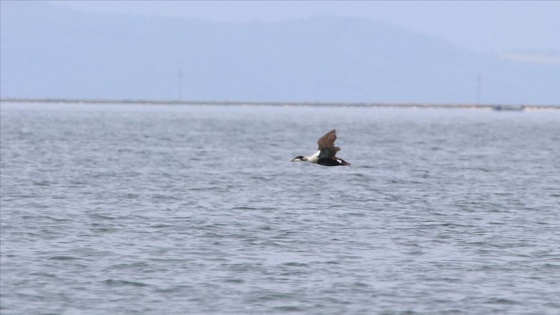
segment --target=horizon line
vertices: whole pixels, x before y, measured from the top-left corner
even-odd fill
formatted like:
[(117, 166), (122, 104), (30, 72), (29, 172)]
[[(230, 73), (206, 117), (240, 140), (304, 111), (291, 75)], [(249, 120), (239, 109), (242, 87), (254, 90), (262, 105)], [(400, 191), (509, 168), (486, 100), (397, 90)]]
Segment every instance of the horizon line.
[(81, 99), (77, 98), (0, 98), (0, 103), (63, 103), (68, 104), (72, 103), (79, 104), (125, 104), (132, 105), (136, 104), (141, 105), (188, 105), (229, 106), (276, 106), (323, 107), (327, 106), (336, 107), (360, 107), (364, 108), (379, 107), (408, 108), (427, 108), (470, 109), (504, 109), (508, 110), (533, 109), (553, 109), (560, 110), (560, 105), (526, 104), (509, 104), (487, 103), (438, 103), (416, 102), (362, 102), (340, 101), (336, 102), (318, 101), (243, 101), (221, 100), (191, 100), (169, 99), (103, 99), (85, 98)]

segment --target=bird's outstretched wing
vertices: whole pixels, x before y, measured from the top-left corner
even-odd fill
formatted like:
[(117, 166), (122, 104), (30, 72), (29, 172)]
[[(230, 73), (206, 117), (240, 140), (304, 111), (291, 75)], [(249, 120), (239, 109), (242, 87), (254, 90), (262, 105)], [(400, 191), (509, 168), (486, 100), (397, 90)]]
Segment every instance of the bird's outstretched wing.
[(318, 139), (318, 150), (320, 151), (319, 158), (333, 158), (336, 154), (336, 152), (340, 150), (340, 148), (334, 146), (334, 143), (337, 137), (336, 134), (336, 130), (333, 129)]
[(328, 132), (320, 138), (318, 140), (318, 150), (322, 150), (321, 149), (334, 147), (334, 143), (337, 137), (336, 134), (336, 130), (332, 129), (334, 130), (332, 130)]

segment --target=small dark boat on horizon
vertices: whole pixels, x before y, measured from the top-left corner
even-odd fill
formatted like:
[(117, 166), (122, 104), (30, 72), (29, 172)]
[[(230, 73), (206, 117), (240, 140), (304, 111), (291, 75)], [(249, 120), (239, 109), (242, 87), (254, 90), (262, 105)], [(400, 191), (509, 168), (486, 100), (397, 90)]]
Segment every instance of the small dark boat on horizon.
[(493, 105), (492, 107), (494, 111), (523, 111), (525, 110), (525, 106), (523, 105)]

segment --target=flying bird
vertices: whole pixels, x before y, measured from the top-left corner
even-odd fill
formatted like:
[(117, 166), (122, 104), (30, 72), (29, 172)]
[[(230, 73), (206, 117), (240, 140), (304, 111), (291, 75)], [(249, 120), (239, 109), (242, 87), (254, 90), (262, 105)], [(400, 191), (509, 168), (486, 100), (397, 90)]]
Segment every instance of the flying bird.
[(333, 129), (318, 139), (318, 151), (310, 156), (298, 156), (294, 158), (291, 162), (298, 162), (305, 161), (325, 166), (344, 166), (351, 164), (340, 158), (335, 157), (337, 151), (342, 150), (338, 147), (334, 146), (334, 143), (337, 137), (336, 135), (336, 131)]

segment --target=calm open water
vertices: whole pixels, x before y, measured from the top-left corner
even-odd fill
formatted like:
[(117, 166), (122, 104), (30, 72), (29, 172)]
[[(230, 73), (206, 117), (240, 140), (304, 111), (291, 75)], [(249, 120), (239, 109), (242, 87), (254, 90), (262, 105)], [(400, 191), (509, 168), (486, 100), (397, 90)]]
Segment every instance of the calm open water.
[[(560, 111), (496, 112), (477, 110), (441, 110), (272, 107), (169, 106), (1, 104), (1, 314), (13, 314), (494, 314), (560, 314)], [(352, 163), (350, 167), (327, 168), (307, 163), (289, 163), (294, 156), (314, 154), (317, 138), (334, 127), (338, 132), (339, 156)]]

